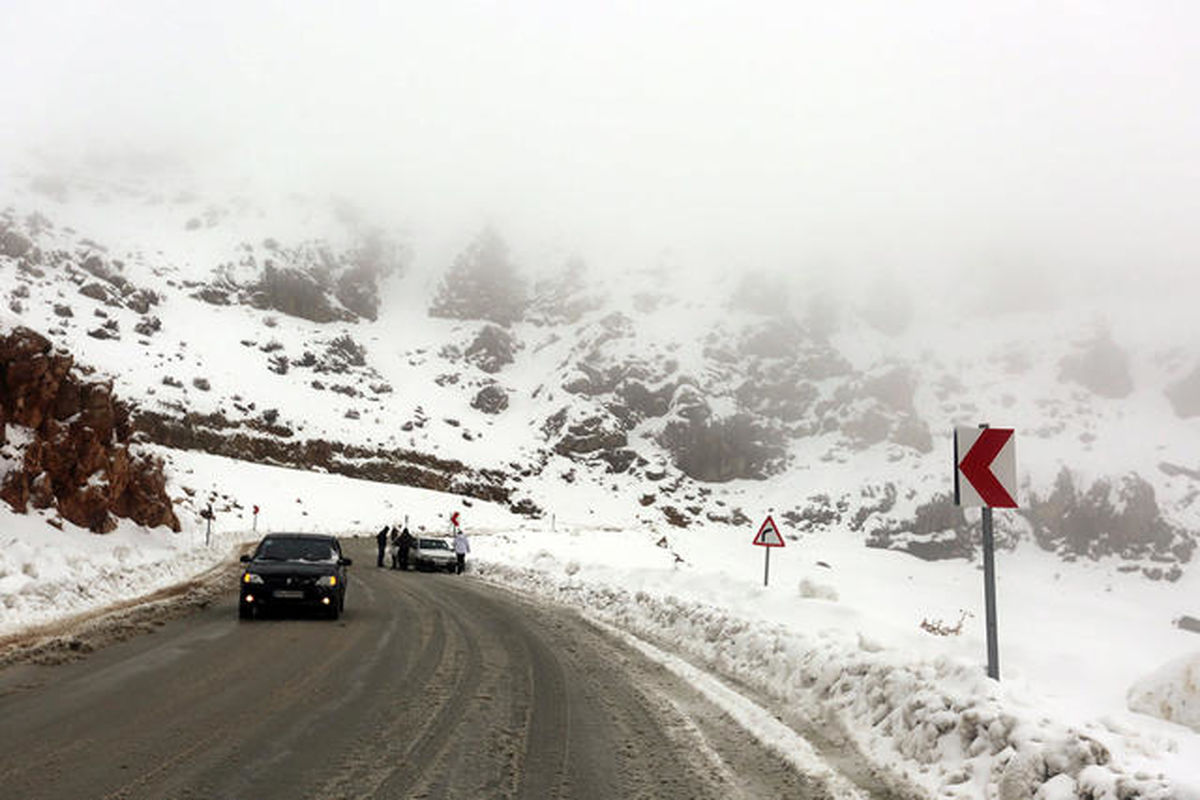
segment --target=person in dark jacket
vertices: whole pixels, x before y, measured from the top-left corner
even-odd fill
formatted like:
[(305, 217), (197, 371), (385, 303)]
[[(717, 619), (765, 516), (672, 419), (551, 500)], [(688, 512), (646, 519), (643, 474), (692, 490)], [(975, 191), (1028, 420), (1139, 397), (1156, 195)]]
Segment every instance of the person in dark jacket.
[(399, 560), (400, 568), (404, 570), (408, 569), (409, 552), (413, 542), (413, 538), (406, 525), (399, 536), (398, 542)]
[(381, 568), (384, 566), (384, 556), (388, 541), (389, 526), (385, 525), (376, 536), (378, 549), (377, 566)]

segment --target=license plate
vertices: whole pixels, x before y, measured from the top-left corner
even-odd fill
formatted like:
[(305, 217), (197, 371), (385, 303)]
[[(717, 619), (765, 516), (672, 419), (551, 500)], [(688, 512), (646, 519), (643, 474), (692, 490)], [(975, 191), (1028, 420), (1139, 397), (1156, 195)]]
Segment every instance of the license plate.
[(304, 596), (304, 592), (299, 590), (281, 590), (274, 590), (274, 597), (281, 599), (302, 599)]

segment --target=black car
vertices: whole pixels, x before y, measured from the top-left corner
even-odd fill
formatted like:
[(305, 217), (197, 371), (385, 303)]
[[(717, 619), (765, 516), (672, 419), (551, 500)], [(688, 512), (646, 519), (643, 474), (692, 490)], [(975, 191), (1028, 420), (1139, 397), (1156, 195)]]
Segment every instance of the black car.
[(335, 536), (297, 533), (274, 533), (266, 536), (260, 541), (252, 555), (243, 555), (240, 560), (247, 564), (240, 580), (239, 617), (251, 620), (257, 613), (268, 609), (287, 607), (311, 608), (323, 611), (332, 619), (337, 619), (343, 610), (347, 580), (346, 569), (353, 561), (343, 556), (340, 542)]

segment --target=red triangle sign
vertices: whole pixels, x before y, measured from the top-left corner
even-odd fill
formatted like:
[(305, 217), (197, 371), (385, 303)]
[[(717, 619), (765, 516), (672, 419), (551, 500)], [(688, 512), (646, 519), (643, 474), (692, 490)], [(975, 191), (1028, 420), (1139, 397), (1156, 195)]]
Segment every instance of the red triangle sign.
[(762, 525), (753, 541), (754, 545), (769, 547), (785, 547), (785, 542), (779, 530), (771, 516), (768, 516)]

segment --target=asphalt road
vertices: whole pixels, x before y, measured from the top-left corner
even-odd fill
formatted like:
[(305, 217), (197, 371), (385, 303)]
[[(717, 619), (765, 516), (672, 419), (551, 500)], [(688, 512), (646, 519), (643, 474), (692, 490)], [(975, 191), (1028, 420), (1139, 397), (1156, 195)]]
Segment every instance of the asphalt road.
[(568, 610), (537, 605), (472, 577), (381, 570), (374, 567), (373, 541), (352, 539), (346, 612), (338, 622), (296, 617), (239, 622), (232, 568), (223, 571), (216, 599), (144, 623), (128, 638), (52, 664), (17, 663), (0, 670), (0, 794), (26, 800), (100, 798), (565, 798), (823, 798), (824, 791), (754, 739), (685, 683)]

